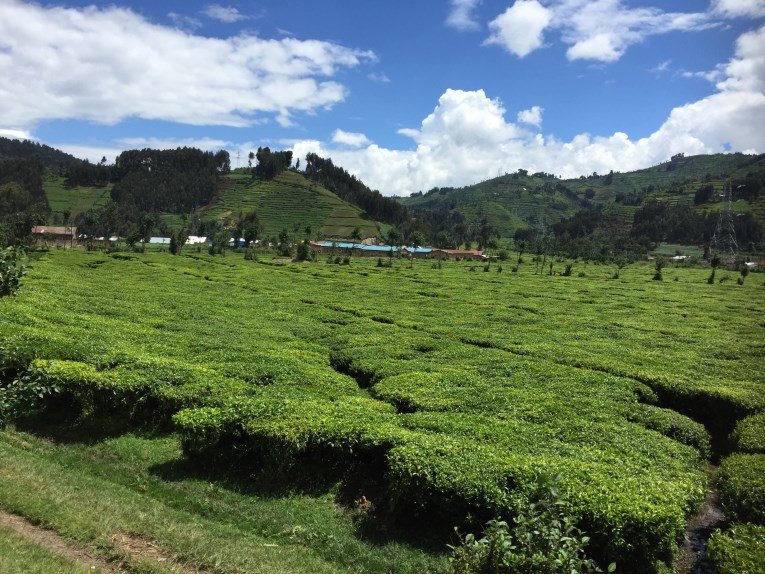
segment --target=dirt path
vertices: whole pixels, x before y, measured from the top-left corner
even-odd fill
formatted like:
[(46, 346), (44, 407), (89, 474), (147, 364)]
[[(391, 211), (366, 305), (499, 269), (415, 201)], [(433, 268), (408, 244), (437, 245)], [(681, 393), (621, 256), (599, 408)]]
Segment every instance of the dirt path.
[(33, 524), (23, 518), (0, 510), (0, 527), (11, 531), (34, 543), (39, 545), (54, 553), (65, 557), (89, 568), (95, 568), (107, 574), (126, 574), (128, 572), (70, 543), (54, 532)]
[[(36, 544), (86, 567), (96, 569), (105, 574), (130, 574), (131, 570), (121, 564), (110, 562), (91, 553), (85, 549), (71, 543), (52, 531), (33, 524), (22, 517), (8, 513), (0, 509), (0, 528), (9, 530)], [(112, 538), (115, 549), (127, 555), (138, 563), (153, 563), (160, 564), (176, 574), (207, 574), (207, 571), (179, 561), (171, 554), (164, 551), (150, 539), (125, 532), (117, 532)]]
[(698, 512), (689, 522), (686, 530), (685, 541), (681, 549), (676, 571), (679, 574), (712, 574), (713, 570), (710, 565), (706, 553), (707, 542), (713, 531), (724, 522), (724, 515), (719, 505), (719, 494), (715, 486), (711, 484), (704, 502)]

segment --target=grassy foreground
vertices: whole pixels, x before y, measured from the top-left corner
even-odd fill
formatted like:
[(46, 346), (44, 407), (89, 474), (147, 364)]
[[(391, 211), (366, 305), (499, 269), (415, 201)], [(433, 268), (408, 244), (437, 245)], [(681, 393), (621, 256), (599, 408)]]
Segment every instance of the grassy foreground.
[(70, 559), (57, 555), (41, 546), (28, 541), (23, 537), (10, 531), (0, 528), (0, 572), (6, 573), (43, 574), (100, 574), (99, 570), (84, 566)]
[[(50, 252), (37, 261), (17, 299), (0, 301), (3, 372), (21, 372), (59, 390), (38, 418), (25, 421), (23, 428), (55, 437), (57, 444), (8, 430), (0, 447), (0, 507), (38, 520), (83, 543), (108, 548), (115, 531), (129, 531), (149, 538), (188, 561), (221, 572), (437, 571), (445, 566), (443, 551), (453, 525), (475, 528), (484, 520), (507, 511), (509, 494), (527, 489), (538, 475), (560, 474), (567, 506), (593, 538), (588, 551), (604, 565), (615, 559), (622, 571), (650, 571), (660, 562), (671, 562), (689, 516), (703, 498), (711, 449), (723, 452), (738, 421), (765, 408), (765, 376), (756, 366), (762, 355), (763, 287), (760, 274), (707, 285), (708, 269), (665, 268), (663, 281), (651, 281), (652, 269), (642, 264), (622, 270), (617, 280), (612, 268), (575, 263), (572, 277), (534, 273), (534, 263), (521, 264), (517, 273), (465, 263), (447, 263), (439, 270), (425, 260), (376, 268), (374, 261), (356, 260), (349, 266), (244, 261), (239, 254), (222, 257)], [(41, 428), (41, 420), (59, 422), (57, 429)]]
[[(396, 542), (359, 540), (352, 519), (333, 503), (332, 493), (315, 495), (287, 492), (233, 482), (210, 481), (186, 468), (177, 436), (152, 437), (129, 434), (119, 437), (88, 442), (57, 443), (26, 433), (7, 429), (0, 437), (0, 506), (8, 511), (23, 515), (108, 558), (117, 558), (138, 571), (169, 572), (161, 563), (126, 553), (114, 539), (117, 533), (127, 532), (156, 542), (162, 550), (184, 562), (216, 572), (300, 573), (369, 572), (440, 572), (444, 559)], [(62, 568), (61, 572), (79, 572)]]

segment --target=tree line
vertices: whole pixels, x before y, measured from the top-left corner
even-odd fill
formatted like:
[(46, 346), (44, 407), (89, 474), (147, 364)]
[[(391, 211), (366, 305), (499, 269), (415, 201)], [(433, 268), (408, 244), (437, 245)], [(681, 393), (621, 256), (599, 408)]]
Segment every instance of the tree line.
[(309, 153), (306, 157), (305, 176), (323, 186), (343, 199), (359, 207), (372, 218), (378, 221), (395, 225), (405, 222), (408, 218), (408, 212), (405, 206), (393, 199), (384, 196), (378, 191), (372, 190), (357, 178), (339, 166), (335, 166), (331, 159), (321, 157), (314, 153)]

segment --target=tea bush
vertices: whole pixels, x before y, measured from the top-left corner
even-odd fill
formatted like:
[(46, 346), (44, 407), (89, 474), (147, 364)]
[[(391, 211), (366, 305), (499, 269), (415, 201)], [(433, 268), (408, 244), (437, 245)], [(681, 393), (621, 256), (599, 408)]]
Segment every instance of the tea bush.
[[(652, 571), (659, 561), (671, 563), (687, 519), (702, 500), (706, 484), (704, 462), (710, 453), (709, 429), (725, 438), (743, 418), (734, 435), (741, 445), (758, 441), (757, 413), (765, 410), (765, 374), (750, 366), (760, 360), (762, 298), (754, 281), (741, 285), (704, 285), (705, 270), (684, 267), (688, 282), (653, 283), (644, 266), (623, 268), (618, 282), (593, 272), (579, 279), (533, 273), (533, 265), (519, 263), (517, 274), (471, 273), (472, 263), (376, 267), (374, 260), (355, 259), (353, 265), (286, 264), (188, 253), (178, 257), (148, 252), (121, 261), (93, 252), (46, 253), (34, 267), (17, 297), (0, 300), (0, 373), (3, 388), (20, 375), (29, 375), (52, 391), (33, 406), (55, 411), (61, 405), (78, 406), (62, 416), (122, 418), (128, 428), (143, 424), (176, 425), (187, 457), (202, 464), (212, 459), (223, 461), (233, 470), (272, 467), (299, 474), (319, 460), (342, 482), (375, 472), (380, 515), (474, 528), (497, 516), (507, 517), (515, 496), (530, 492), (536, 476), (560, 474), (560, 490), (567, 514), (591, 537), (587, 553), (603, 566), (617, 559), (624, 571)], [(728, 464), (730, 477), (743, 476), (747, 469)]]
[(760, 574), (764, 571), (765, 559), (765, 526), (760, 526), (748, 524), (733, 524), (727, 532), (716, 531), (709, 540), (707, 549), (709, 558), (716, 574)]
[(765, 454), (746, 454), (736, 453), (723, 460), (718, 469), (718, 478), (720, 493), (720, 500), (729, 516), (737, 522), (751, 522), (765, 525)]

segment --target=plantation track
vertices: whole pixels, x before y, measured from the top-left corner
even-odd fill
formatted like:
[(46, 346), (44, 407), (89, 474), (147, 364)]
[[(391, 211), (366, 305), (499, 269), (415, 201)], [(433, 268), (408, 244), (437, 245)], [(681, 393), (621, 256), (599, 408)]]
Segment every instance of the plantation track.
[(20, 516), (8, 513), (0, 509), (0, 528), (12, 531), (25, 539), (50, 551), (55, 554), (62, 556), (86, 567), (107, 574), (128, 574), (130, 572), (95, 555), (91, 552), (66, 540), (54, 532), (32, 523)]
[[(710, 537), (715, 530), (723, 525), (725, 517), (719, 501), (719, 493), (715, 484), (711, 480), (704, 502), (689, 522), (686, 531), (676, 567), (677, 574), (714, 574), (714, 570), (711, 565), (707, 553), (707, 544)], [(716, 467), (709, 465), (710, 476), (714, 473)]]

